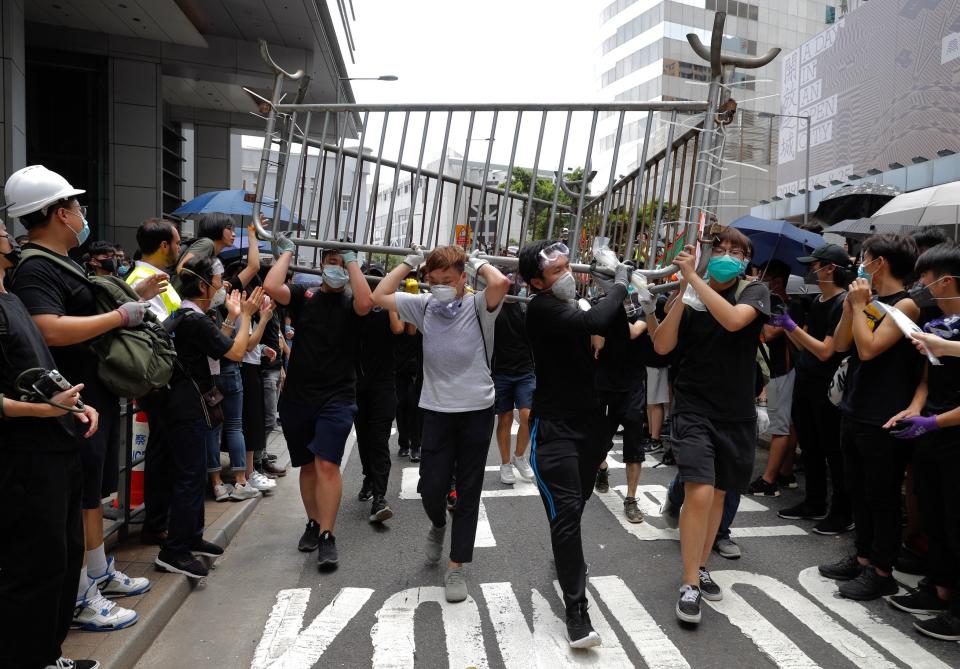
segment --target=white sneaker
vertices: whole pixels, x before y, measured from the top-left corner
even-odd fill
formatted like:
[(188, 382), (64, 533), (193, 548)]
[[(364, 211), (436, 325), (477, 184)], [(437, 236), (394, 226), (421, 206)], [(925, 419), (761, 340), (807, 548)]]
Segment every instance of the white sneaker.
[(101, 669), (101, 664), (95, 660), (76, 660), (60, 657), (55, 664), (46, 666), (45, 669)]
[(516, 483), (516, 479), (513, 470), (513, 466), (510, 464), (500, 464), (500, 482), (507, 485), (512, 485)]
[(526, 455), (518, 456), (514, 455), (511, 460), (512, 464), (517, 470), (521, 478), (531, 482), (534, 478), (534, 474), (529, 463), (529, 455), (525, 454)]
[(261, 492), (249, 482), (245, 484), (236, 484), (233, 488), (230, 494), (230, 499), (239, 501), (251, 499), (261, 496)]
[(259, 472), (255, 471), (248, 477), (248, 484), (253, 486), (256, 489), (264, 493), (273, 491), (276, 487), (276, 482), (268, 478)]
[(81, 600), (77, 602), (72, 621), (71, 628), (86, 631), (110, 631), (122, 629), (130, 626), (137, 622), (138, 616), (136, 611), (124, 608), (105, 598), (100, 592), (96, 584), (92, 583), (88, 588)]
[(220, 502), (226, 501), (231, 498), (232, 486), (222, 483), (213, 487), (213, 492), (215, 501)]
[(94, 581), (104, 597), (111, 598), (140, 595), (150, 590), (151, 586), (149, 579), (141, 577), (132, 578), (115, 569), (113, 556), (107, 559), (107, 570), (105, 574), (98, 576), (91, 574), (90, 578)]

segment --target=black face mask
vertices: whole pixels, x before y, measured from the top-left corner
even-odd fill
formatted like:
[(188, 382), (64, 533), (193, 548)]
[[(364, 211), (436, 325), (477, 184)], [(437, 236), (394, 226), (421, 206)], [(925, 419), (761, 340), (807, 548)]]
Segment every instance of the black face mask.
[(936, 306), (936, 301), (931, 292), (928, 286), (920, 284), (909, 290), (908, 295), (920, 309), (932, 308)]
[(18, 264), (20, 260), (21, 254), (20, 248), (16, 246), (9, 252), (2, 255), (11, 265), (11, 269), (15, 268)]
[(98, 259), (99, 267), (103, 270), (113, 275), (116, 271), (116, 261), (113, 257), (108, 259)]

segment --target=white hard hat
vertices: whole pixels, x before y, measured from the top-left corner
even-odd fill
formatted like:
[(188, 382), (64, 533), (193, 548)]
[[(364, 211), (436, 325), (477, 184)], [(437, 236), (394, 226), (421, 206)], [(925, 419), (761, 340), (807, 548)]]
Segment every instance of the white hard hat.
[(85, 190), (73, 188), (62, 176), (41, 165), (33, 165), (21, 169), (10, 176), (6, 183), (4, 191), (6, 201), (12, 203), (8, 210), (8, 216), (21, 217), (40, 210), (60, 200), (82, 194)]

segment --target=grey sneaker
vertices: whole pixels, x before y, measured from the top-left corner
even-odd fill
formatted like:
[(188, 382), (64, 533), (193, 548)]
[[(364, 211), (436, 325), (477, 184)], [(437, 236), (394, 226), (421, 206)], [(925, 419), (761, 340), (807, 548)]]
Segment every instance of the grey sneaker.
[(531, 467), (529, 463), (529, 454), (525, 454), (521, 456), (514, 455), (511, 459), (512, 464), (516, 468), (520, 475), (524, 480), (531, 481), (535, 478)]
[(729, 538), (722, 539), (717, 539), (714, 544), (714, 550), (722, 557), (729, 559), (739, 559), (742, 554), (739, 546)]
[(624, 500), (624, 512), (628, 521), (632, 523), (642, 523), (644, 519), (643, 513), (639, 508), (635, 497), (626, 497)]
[(425, 548), (425, 552), (427, 560), (432, 563), (436, 563), (440, 561), (442, 552), (446, 526), (438, 527), (433, 526), (429, 529)]
[(444, 580), (445, 590), (445, 597), (448, 602), (454, 603), (464, 601), (468, 595), (464, 574), (464, 566), (454, 568), (449, 568), (446, 573)]
[(255, 498), (261, 496), (261, 492), (250, 484), (246, 483), (247, 484), (238, 484), (233, 487), (230, 493), (230, 499), (240, 501)]
[(500, 483), (507, 485), (515, 485), (516, 480), (513, 469), (513, 464), (500, 464)]

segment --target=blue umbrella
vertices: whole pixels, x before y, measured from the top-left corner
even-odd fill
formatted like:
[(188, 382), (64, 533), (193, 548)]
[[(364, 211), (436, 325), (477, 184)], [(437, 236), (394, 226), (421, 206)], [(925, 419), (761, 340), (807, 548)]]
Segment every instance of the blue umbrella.
[(797, 261), (798, 257), (806, 256), (815, 249), (827, 243), (821, 235), (804, 230), (784, 220), (767, 220), (747, 215), (733, 222), (729, 226), (739, 230), (749, 238), (754, 248), (752, 264), (762, 266), (773, 259), (777, 259), (789, 265), (793, 274), (803, 275), (808, 268)]
[[(196, 214), (219, 213), (252, 217), (255, 195), (242, 189), (235, 190), (213, 191), (199, 196), (184, 204), (172, 213), (175, 215), (185, 217)], [(273, 205), (264, 204), (261, 209), (264, 216), (272, 220), (274, 213)], [(285, 206), (281, 206), (281, 221), (291, 221), (291, 211)], [(264, 196), (265, 200), (273, 200)]]

